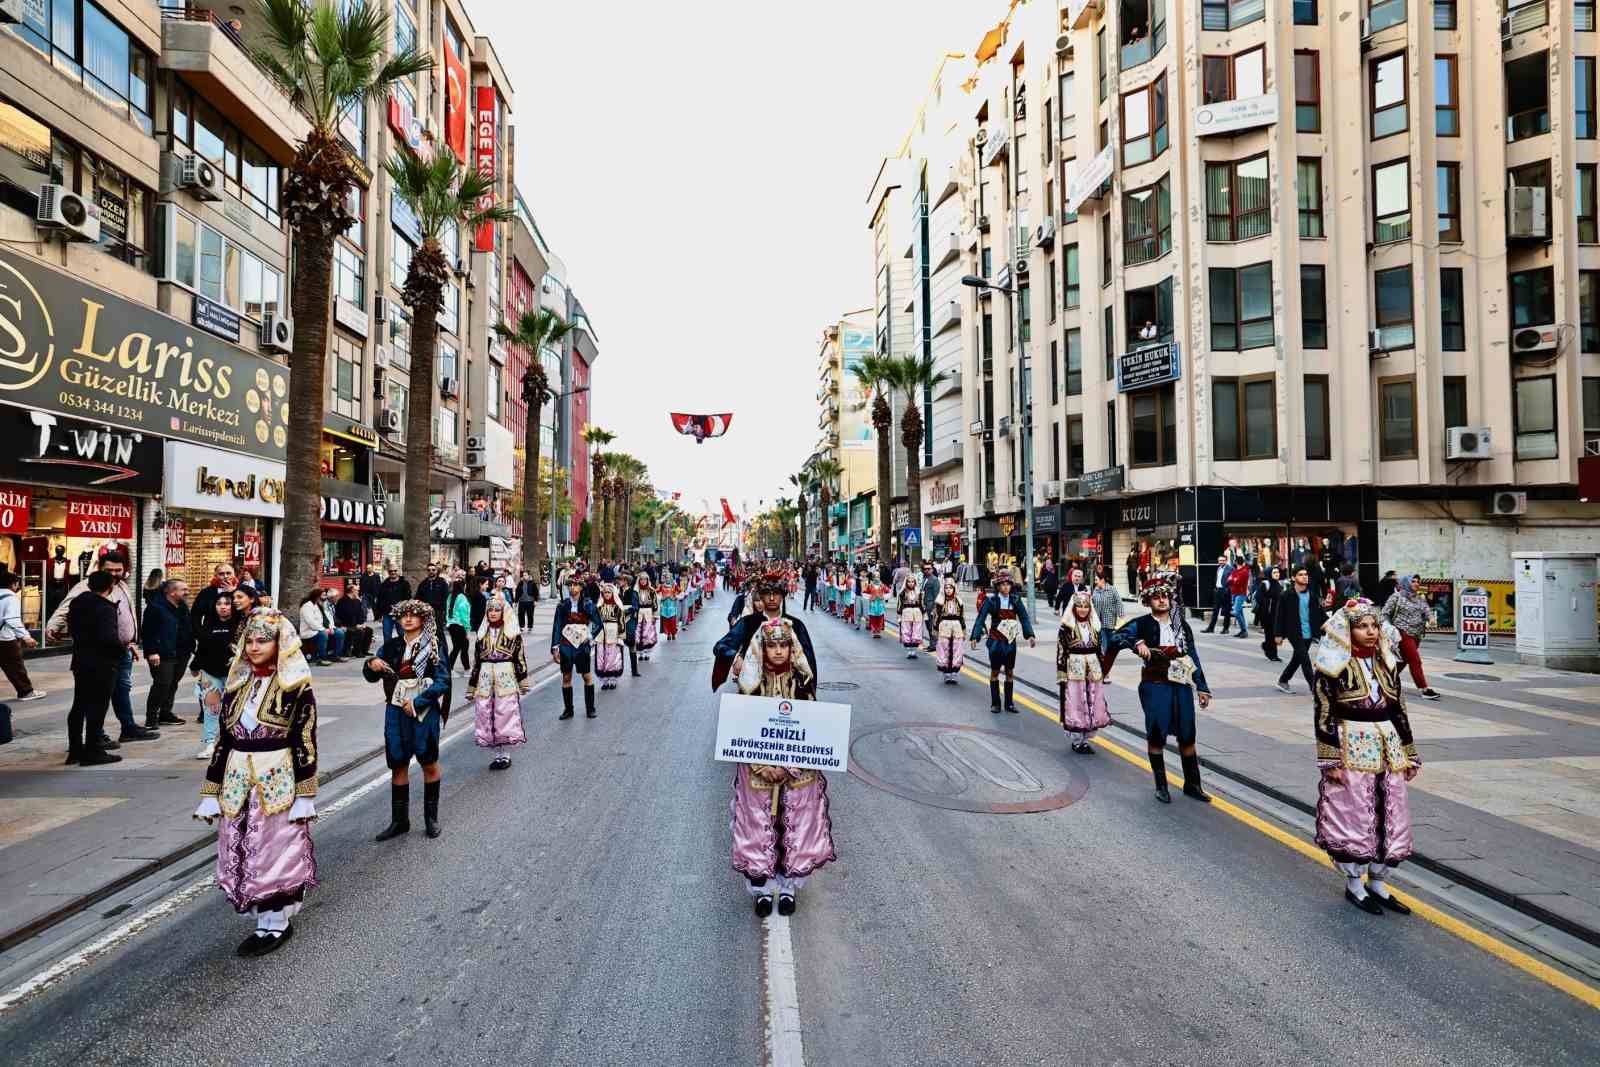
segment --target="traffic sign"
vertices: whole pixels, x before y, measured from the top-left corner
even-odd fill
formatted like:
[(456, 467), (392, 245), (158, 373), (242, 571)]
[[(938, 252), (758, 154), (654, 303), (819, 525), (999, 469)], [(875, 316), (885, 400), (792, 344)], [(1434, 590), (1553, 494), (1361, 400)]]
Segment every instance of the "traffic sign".
[(1489, 593), (1485, 588), (1470, 586), (1463, 589), (1458, 598), (1458, 651), (1454, 658), (1458, 662), (1488, 664), (1493, 662), (1488, 652), (1489, 616)]
[(908, 548), (914, 547), (918, 548), (922, 547), (921, 527), (907, 527), (903, 529), (901, 542), (903, 547)]

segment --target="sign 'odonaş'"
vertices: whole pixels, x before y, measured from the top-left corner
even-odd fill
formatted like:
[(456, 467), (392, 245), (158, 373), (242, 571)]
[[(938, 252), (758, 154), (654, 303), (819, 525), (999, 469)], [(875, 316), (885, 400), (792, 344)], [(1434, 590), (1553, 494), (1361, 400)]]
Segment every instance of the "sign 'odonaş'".
[(714, 759), (721, 762), (762, 764), (813, 770), (847, 772), (851, 709), (850, 705), (747, 696), (729, 693), (721, 695)]

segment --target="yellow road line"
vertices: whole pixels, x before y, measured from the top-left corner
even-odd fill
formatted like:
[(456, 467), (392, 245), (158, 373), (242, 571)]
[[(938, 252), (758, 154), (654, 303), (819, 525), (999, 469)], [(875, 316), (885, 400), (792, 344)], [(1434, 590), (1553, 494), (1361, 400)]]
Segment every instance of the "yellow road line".
[[(1600, 989), (1583, 982), (1407, 893), (1391, 889), (1394, 895), (1413, 909), (1415, 914), (1500, 960), (1596, 1009), (1600, 1009)], [(1272, 824), (1220, 797), (1213, 796), (1212, 808), (1263, 834), (1325, 868), (1333, 869), (1333, 863), (1324, 852), (1313, 844)], [(1098, 746), (1148, 773), (1152, 770), (1146, 756), (1098, 735), (1091, 740)], [(1038, 715), (1059, 725), (1059, 714), (1027, 696), (1013, 692), (1014, 700)], [(989, 677), (963, 665), (961, 673), (986, 684)]]

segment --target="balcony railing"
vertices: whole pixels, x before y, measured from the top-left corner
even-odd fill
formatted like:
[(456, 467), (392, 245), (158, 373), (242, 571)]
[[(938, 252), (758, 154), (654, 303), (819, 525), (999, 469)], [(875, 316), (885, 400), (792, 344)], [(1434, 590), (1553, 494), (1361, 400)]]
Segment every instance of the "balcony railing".
[(261, 73), (273, 80), (273, 75), (256, 60), (254, 52), (243, 39), (243, 24), (239, 19), (222, 20), (213, 9), (201, 7), (192, 7), (185, 4), (162, 4), (160, 9), (161, 17), (165, 21), (209, 22), (232, 41)]

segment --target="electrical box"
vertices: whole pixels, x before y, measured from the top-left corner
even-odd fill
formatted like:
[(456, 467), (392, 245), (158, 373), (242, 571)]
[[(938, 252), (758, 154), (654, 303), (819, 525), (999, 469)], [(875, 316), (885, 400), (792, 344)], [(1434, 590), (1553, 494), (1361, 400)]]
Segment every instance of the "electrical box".
[(1596, 595), (1597, 576), (1600, 572), (1600, 556), (1595, 553), (1512, 552), (1515, 587), (1516, 646), (1519, 659), (1524, 663), (1558, 669), (1600, 673), (1600, 638), (1597, 634)]

